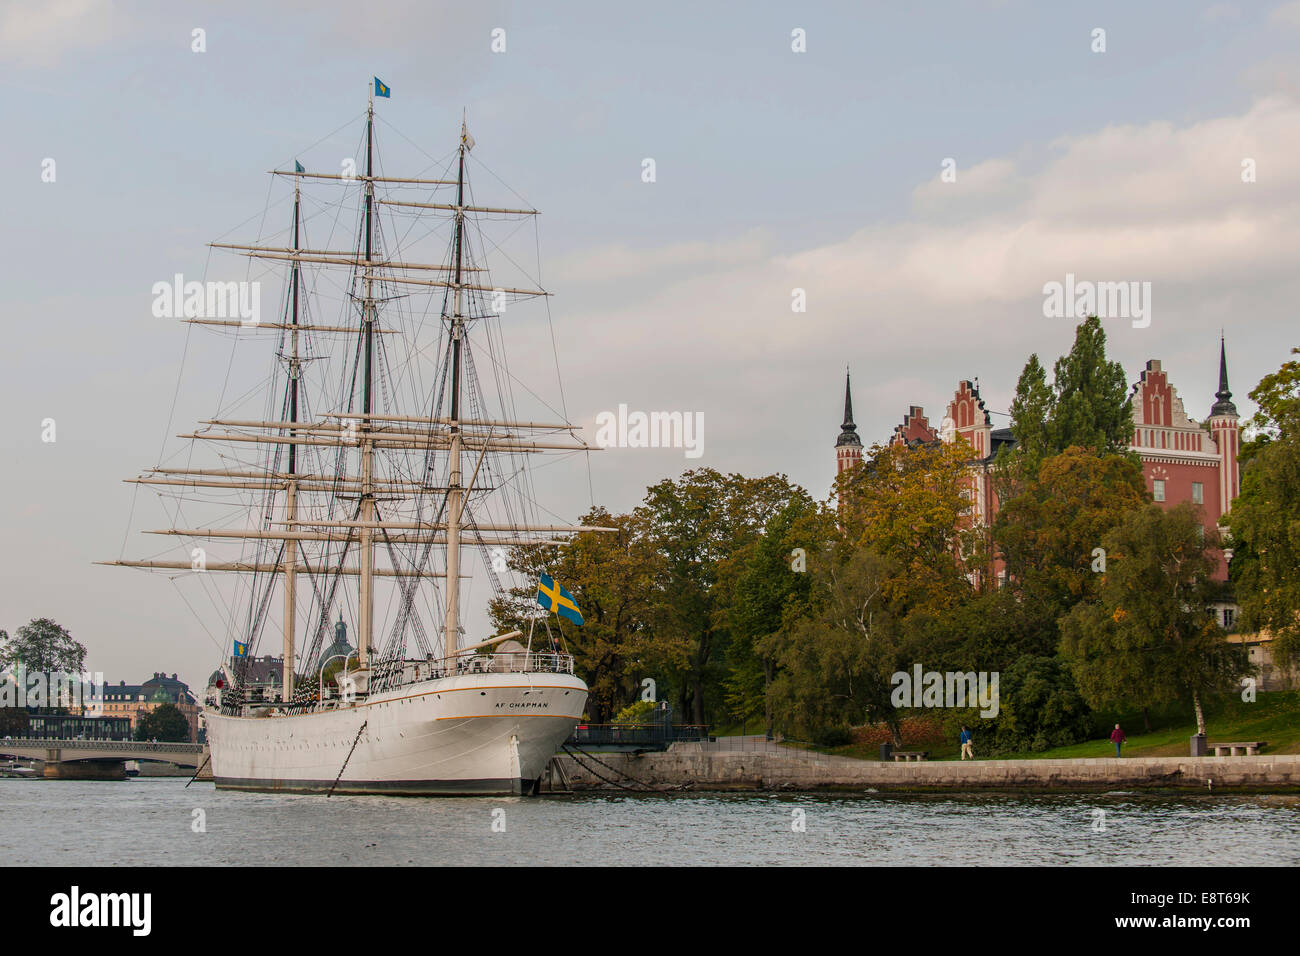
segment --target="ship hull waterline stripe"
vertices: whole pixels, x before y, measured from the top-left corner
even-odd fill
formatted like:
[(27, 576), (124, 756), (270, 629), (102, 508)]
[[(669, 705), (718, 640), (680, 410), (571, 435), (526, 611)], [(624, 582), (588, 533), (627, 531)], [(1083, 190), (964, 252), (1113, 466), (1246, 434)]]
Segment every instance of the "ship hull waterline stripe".
[[(334, 794), (349, 793), (358, 795), (378, 793), (395, 796), (480, 796), (519, 795), (529, 792), (534, 781), (526, 781), (521, 778), (479, 779), (369, 781), (341, 780), (334, 788)], [(265, 780), (241, 778), (213, 778), (217, 789), (263, 792), (312, 794), (328, 792), (335, 782), (328, 780), (286, 780), (270, 783)]]

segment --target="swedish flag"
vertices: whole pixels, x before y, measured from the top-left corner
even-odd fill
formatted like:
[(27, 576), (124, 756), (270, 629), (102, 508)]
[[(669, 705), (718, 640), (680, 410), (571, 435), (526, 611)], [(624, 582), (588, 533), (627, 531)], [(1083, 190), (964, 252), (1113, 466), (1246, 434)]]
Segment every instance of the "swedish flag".
[(537, 597), (537, 603), (548, 610), (553, 610), (558, 614), (579, 626), (584, 624), (583, 618), (571, 594), (547, 575), (542, 574)]
[(234, 643), (234, 657), (238, 658), (247, 656), (249, 648), (249, 644), (236, 641)]
[(376, 76), (374, 79), (374, 95), (380, 97), (391, 98), (391, 89), (386, 85)]

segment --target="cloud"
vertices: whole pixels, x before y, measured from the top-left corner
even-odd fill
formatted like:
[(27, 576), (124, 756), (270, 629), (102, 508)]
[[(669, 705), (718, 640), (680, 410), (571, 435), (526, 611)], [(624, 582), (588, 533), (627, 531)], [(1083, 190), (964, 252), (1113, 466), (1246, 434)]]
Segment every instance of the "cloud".
[(1269, 17), (1271, 22), (1292, 26), (1300, 26), (1300, 0), (1290, 0), (1290, 2), (1284, 3), (1272, 10)]
[(40, 3), (10, 2), (0, 12), (0, 61), (27, 66), (47, 66), (56, 64), (73, 51), (101, 45), (115, 35), (114, 5), (97, 0), (44, 0)]
[[(1192, 122), (1115, 125), (1043, 143), (1012, 157), (992, 157), (959, 174), (957, 183), (923, 182), (912, 193), (916, 214), (901, 222), (871, 222), (842, 239), (792, 254), (777, 254), (756, 232), (714, 244), (684, 243), (643, 250), (601, 248), (565, 260), (561, 327), (584, 329), (583, 347), (611, 360), (583, 369), (569, 400), (583, 418), (626, 400), (632, 407), (707, 411), (710, 455), (734, 453), (721, 467), (778, 467), (770, 442), (806, 441), (808, 408), (819, 401), (831, 429), (842, 393), (835, 379), (850, 361), (864, 398), (859, 418), (865, 440), (883, 437), (909, 404), (923, 404), (936, 422), (958, 379), (981, 376), (990, 409), (1006, 408), (1022, 363), (1035, 350), (1048, 362), (1067, 349), (1074, 323), (1043, 318), (1043, 284), (1071, 273), (1095, 281), (1147, 280), (1153, 284), (1151, 329), (1135, 330), (1122, 319), (1110, 323), (1112, 350), (1135, 376), (1144, 358), (1188, 355), (1180, 366), (1196, 376), (1217, 354), (1217, 329), (1229, 325), (1229, 340), (1244, 344), (1243, 320), (1260, 343), (1291, 338), (1284, 305), (1293, 296), (1294, 249), (1300, 246), (1300, 172), (1288, 158), (1300, 152), (1300, 103), (1272, 96), (1237, 114)], [(1190, 414), (1215, 383), (1185, 381)], [(807, 313), (790, 311), (794, 288), (806, 290)], [(1257, 182), (1242, 182), (1242, 159), (1254, 159)], [(596, 282), (602, 269), (618, 274), (618, 284)]]

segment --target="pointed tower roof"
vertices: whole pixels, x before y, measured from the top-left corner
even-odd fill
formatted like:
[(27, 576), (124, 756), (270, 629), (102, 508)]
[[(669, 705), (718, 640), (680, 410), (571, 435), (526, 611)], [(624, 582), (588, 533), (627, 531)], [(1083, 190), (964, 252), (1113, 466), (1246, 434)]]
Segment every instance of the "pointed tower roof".
[(861, 442), (857, 434), (852, 412), (850, 380), (848, 371), (846, 368), (845, 410), (841, 433), (836, 443), (836, 447), (849, 446), (861, 447)]
[(1224, 415), (1237, 416), (1237, 409), (1231, 400), (1232, 394), (1229, 389), (1226, 361), (1226, 346), (1221, 332), (1221, 347), (1219, 381), (1219, 386), (1215, 396), (1217, 400), (1211, 409), (1211, 416), (1219, 416)]

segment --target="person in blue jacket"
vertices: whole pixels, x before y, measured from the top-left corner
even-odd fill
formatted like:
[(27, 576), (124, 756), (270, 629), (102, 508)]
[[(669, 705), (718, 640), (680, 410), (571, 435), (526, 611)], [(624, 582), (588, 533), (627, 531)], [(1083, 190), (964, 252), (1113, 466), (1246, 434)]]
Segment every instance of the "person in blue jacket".
[(972, 741), (972, 734), (964, 724), (961, 730), (960, 740), (961, 746), (961, 759), (974, 759)]

